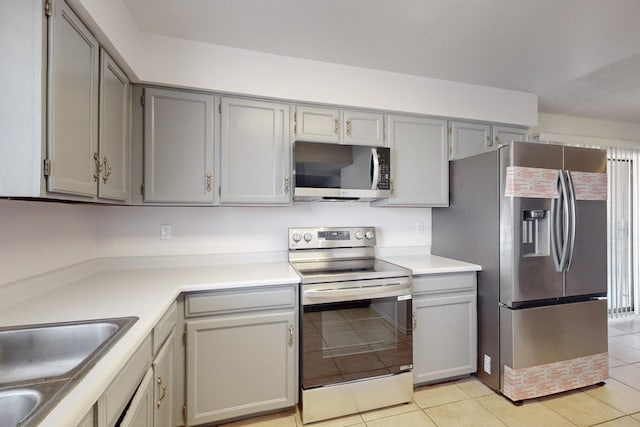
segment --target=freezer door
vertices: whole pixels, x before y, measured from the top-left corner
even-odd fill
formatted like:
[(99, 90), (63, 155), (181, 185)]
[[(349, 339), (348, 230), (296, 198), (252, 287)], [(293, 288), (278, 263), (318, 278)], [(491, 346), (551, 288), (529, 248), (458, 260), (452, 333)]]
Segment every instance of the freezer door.
[(519, 369), (608, 352), (607, 335), (607, 308), (606, 299), (514, 310), (504, 307), (500, 308), (501, 373), (506, 365), (513, 369)]
[(564, 152), (565, 167), (573, 183), (575, 203), (575, 240), (573, 244), (573, 250), (565, 278), (565, 296), (594, 295), (606, 295), (607, 285), (607, 256), (606, 243), (607, 239), (606, 210), (606, 151), (602, 150), (573, 147), (565, 147)]

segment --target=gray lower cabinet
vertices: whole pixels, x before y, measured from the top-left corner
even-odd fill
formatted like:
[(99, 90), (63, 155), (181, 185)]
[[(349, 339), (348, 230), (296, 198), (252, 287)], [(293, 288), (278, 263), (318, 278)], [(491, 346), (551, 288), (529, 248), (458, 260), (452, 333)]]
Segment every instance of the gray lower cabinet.
[(414, 361), (414, 385), (428, 383), (470, 374), (476, 372), (477, 361), (476, 276), (475, 271), (465, 273), (456, 273), (414, 276), (413, 289), (414, 330), (413, 335)]
[(151, 88), (144, 88), (144, 163), (143, 202), (206, 205), (212, 205), (215, 199), (214, 164), (214, 99), (213, 95), (174, 90)]
[(374, 202), (373, 206), (448, 206), (449, 199), (448, 188), (448, 155), (447, 124), (446, 120), (407, 116), (388, 116), (388, 138), (391, 151), (391, 175), (392, 189), (390, 198)]
[(154, 427), (154, 394), (153, 390), (154, 378), (154, 374), (151, 368), (148, 368), (129, 406), (125, 415), (117, 425), (120, 427)]
[(186, 387), (187, 425), (196, 425), (256, 414), (294, 406), (298, 397), (297, 376), (297, 290), (295, 285), (241, 290), (188, 294), (185, 299), (186, 333)]
[(220, 128), (221, 132), (220, 179), (220, 202), (224, 205), (286, 205), (290, 204), (291, 184), (290, 178), (289, 105), (239, 98), (222, 98)]
[(173, 412), (174, 402), (174, 382), (173, 380), (175, 371), (174, 358), (174, 333), (172, 332), (166, 340), (152, 363), (153, 377), (154, 386), (153, 390), (154, 427), (172, 427), (174, 416)]

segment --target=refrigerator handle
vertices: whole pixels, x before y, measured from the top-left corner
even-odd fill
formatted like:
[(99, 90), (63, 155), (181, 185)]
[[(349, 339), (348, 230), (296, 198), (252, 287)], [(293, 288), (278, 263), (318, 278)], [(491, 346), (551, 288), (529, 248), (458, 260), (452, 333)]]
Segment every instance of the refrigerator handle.
[[(562, 231), (561, 244), (562, 249), (560, 259), (560, 271), (566, 271), (566, 266), (569, 253), (569, 246), (570, 212), (568, 192), (568, 186), (563, 171), (559, 169), (558, 174), (560, 185), (560, 194), (559, 194), (561, 206), (561, 216), (561, 227)], [(555, 225), (559, 227), (558, 223)]]
[(565, 171), (566, 177), (566, 181), (568, 185), (569, 211), (569, 221), (570, 225), (569, 234), (569, 241), (567, 246), (569, 247), (566, 263), (565, 271), (569, 271), (571, 266), (574, 251), (575, 247), (576, 227), (576, 203), (575, 192), (573, 182), (571, 176), (570, 171)]
[(553, 259), (555, 266), (557, 272), (562, 272), (562, 267), (560, 263), (560, 251), (559, 230), (559, 220), (558, 222), (559, 215), (558, 202), (558, 198), (554, 198), (551, 200), (550, 217), (550, 237), (551, 255)]

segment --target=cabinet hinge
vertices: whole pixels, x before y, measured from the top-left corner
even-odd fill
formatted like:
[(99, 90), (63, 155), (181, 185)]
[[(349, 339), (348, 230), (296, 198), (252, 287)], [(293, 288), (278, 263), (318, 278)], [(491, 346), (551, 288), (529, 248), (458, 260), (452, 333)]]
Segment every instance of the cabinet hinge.
[(43, 175), (46, 176), (50, 176), (52, 171), (52, 161), (49, 159), (45, 159), (43, 163)]
[(51, 17), (52, 15), (52, 0), (45, 0), (44, 5), (44, 13), (46, 17)]
[(187, 417), (187, 406), (185, 403), (183, 406), (182, 412), (184, 425), (186, 425)]
[(143, 183), (140, 187), (140, 192), (143, 197), (144, 197), (145, 193), (144, 192), (144, 185)]
[(140, 102), (141, 106), (143, 106), (144, 108), (145, 104), (145, 96), (143, 95), (141, 95)]

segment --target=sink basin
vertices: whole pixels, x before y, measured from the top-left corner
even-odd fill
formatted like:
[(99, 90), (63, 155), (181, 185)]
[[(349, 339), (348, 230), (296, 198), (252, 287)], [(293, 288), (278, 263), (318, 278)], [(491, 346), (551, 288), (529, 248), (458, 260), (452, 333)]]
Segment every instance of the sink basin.
[(122, 330), (130, 318), (115, 319), (40, 325), (12, 328), (3, 328), (0, 333), (0, 386), (7, 383), (21, 383), (39, 379), (44, 379), (70, 375), (74, 370), (96, 353), (114, 338), (117, 332)]
[(11, 389), (13, 390), (0, 391), (0, 427), (14, 427), (28, 416), (36, 407), (40, 402), (42, 398), (41, 394), (35, 390), (27, 389)]
[(98, 361), (138, 319), (136, 316), (118, 318), (0, 328), (0, 427), (16, 427), (20, 421), (20, 426), (36, 425), (66, 393), (73, 388)]

